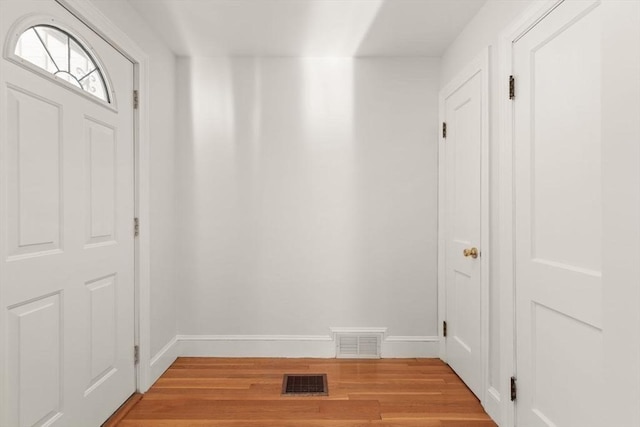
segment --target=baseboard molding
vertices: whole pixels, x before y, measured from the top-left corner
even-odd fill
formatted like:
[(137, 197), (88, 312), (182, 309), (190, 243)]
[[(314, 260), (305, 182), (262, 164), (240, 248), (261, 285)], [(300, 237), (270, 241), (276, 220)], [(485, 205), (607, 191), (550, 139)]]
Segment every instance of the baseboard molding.
[(498, 390), (493, 387), (489, 387), (485, 395), (485, 398), (482, 404), (485, 410), (490, 417), (499, 425), (501, 424), (501, 396)]
[(150, 362), (150, 383), (151, 385), (156, 382), (159, 377), (164, 373), (177, 358), (180, 354), (180, 344), (178, 341), (178, 335), (169, 341), (160, 351), (153, 356)]
[(333, 340), (330, 336), (314, 335), (309, 336), (287, 335), (178, 335), (177, 338), (180, 343), (181, 355), (193, 357), (274, 357), (295, 358), (299, 357), (322, 358), (330, 358), (335, 356), (335, 348)]
[(439, 357), (439, 336), (388, 336), (383, 340), (382, 351), (382, 358), (435, 358)]
[[(175, 338), (179, 344), (179, 355), (193, 357), (275, 357), (294, 358), (299, 357), (322, 358), (335, 358), (336, 351), (334, 338), (329, 335), (311, 335), (307, 336), (293, 335), (179, 335)], [(382, 358), (391, 358), (438, 357), (438, 348), (439, 338), (435, 336), (387, 336), (382, 342)]]

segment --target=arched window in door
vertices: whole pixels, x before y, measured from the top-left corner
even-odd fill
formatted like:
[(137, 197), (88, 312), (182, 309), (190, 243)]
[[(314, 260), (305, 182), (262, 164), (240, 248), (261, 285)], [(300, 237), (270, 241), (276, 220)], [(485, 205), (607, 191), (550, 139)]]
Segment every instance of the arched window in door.
[(17, 40), (14, 52), (16, 56), (28, 62), (58, 78), (95, 97), (106, 102), (111, 103), (105, 80), (104, 74), (86, 47), (75, 37), (62, 29), (48, 25), (35, 25), (24, 31)]

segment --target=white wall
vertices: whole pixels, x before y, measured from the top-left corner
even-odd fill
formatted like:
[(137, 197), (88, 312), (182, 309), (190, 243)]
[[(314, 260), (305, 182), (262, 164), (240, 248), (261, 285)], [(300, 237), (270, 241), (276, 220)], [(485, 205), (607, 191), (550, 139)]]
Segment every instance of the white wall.
[(179, 243), (178, 331), (184, 335), (328, 335), (331, 326), (389, 327), (389, 336), (437, 336), (436, 290), (437, 238), (437, 97), (439, 78), (439, 60), (421, 58), (388, 59), (180, 58), (178, 62), (179, 147), (178, 166)]
[[(489, 360), (490, 385), (504, 397), (507, 390), (501, 390), (500, 384), (505, 382), (500, 370), (500, 333), (498, 268), (499, 264), (498, 205), (499, 184), (498, 179), (499, 168), (498, 155), (499, 108), (496, 99), (500, 85), (508, 84), (504, 81), (498, 81), (498, 39), (502, 31), (518, 16), (535, 2), (530, 0), (489, 0), (469, 23), (443, 55), (441, 73), (441, 89), (445, 86), (470, 62), (487, 46), (491, 48), (490, 70), (490, 202), (491, 255), (490, 278), (490, 348)], [(492, 412), (492, 407), (486, 408), (496, 420), (500, 413)], [(494, 409), (499, 410), (497, 405)]]
[(149, 55), (150, 147), (151, 168), (150, 173), (151, 293), (151, 355), (154, 355), (176, 336), (176, 310), (174, 288), (175, 235), (174, 231), (175, 215), (174, 192), (175, 172), (175, 56), (160, 40), (158, 36), (146, 25), (143, 18), (125, 1), (101, 0), (93, 0), (94, 4), (116, 25), (122, 30)]

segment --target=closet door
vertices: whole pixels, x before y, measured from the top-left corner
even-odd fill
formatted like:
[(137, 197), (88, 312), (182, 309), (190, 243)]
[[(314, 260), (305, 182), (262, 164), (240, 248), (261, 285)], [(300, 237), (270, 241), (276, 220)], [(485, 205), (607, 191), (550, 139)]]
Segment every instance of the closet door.
[(515, 226), (516, 338), (518, 388), (517, 407), (517, 425), (525, 427), (578, 426), (599, 426), (603, 379), (603, 289), (602, 285), (603, 255), (602, 154), (604, 140), (602, 130), (602, 5), (597, 1), (564, 1), (513, 45), (513, 72), (515, 79), (514, 121), (515, 183)]
[(440, 269), (441, 290), (444, 294), (444, 319), (446, 328), (443, 357), (479, 399), (484, 400), (487, 370), (488, 332), (488, 235), (489, 231), (488, 204), (488, 138), (488, 73), (489, 51), (485, 50), (442, 90), (440, 97), (442, 125), (442, 137), (440, 141), (440, 181), (441, 200), (440, 217), (441, 249)]

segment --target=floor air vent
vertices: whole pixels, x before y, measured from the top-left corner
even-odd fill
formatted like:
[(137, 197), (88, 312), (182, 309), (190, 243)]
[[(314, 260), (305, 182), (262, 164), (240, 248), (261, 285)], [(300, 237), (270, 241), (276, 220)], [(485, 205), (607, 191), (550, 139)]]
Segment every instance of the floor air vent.
[(369, 334), (359, 335), (353, 334), (337, 334), (337, 358), (381, 358), (381, 334)]
[(283, 395), (325, 396), (328, 395), (327, 377), (326, 374), (285, 374), (283, 379), (282, 392)]

